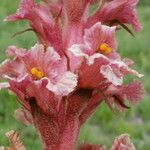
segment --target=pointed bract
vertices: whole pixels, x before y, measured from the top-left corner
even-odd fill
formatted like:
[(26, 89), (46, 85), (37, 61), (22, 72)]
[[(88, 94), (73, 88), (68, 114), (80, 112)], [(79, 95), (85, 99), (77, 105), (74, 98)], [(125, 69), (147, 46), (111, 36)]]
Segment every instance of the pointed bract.
[(92, 17), (90, 17), (87, 23), (87, 25), (88, 27), (94, 24), (99, 21), (103, 22), (103, 23), (111, 25), (118, 24), (117, 20), (119, 22), (132, 25), (135, 31), (137, 31), (141, 30), (142, 27), (137, 16), (137, 13), (135, 8), (138, 2), (138, 0), (113, 0), (109, 2), (107, 2), (98, 10), (97, 11)]

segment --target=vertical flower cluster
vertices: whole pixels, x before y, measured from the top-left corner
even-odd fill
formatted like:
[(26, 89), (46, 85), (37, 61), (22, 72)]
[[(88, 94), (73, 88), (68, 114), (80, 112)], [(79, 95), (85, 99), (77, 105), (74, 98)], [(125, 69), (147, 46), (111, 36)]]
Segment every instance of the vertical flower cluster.
[[(8, 21), (28, 20), (30, 27), (36, 34), (38, 38), (38, 42), (29, 50), (12, 46), (8, 47), (7, 52), (8, 59), (3, 62), (0, 66), (0, 77), (7, 81), (0, 84), (0, 88), (7, 88), (18, 96), (18, 101), (24, 106), (15, 112), (16, 118), (26, 124), (33, 124), (38, 130), (43, 141), (43, 148), (46, 150), (71, 150), (75, 149), (80, 128), (92, 114), (100, 103), (104, 100), (112, 110), (117, 106), (122, 111), (127, 107), (125, 101), (127, 100), (133, 105), (143, 98), (144, 91), (143, 86), (139, 81), (135, 80), (127, 85), (124, 85), (123, 80), (125, 76), (131, 74), (141, 78), (143, 75), (130, 68), (133, 64), (132, 60), (126, 58), (122, 59), (118, 52), (118, 48), (116, 38), (117, 27), (120, 25), (130, 32), (127, 25), (132, 25), (136, 32), (142, 29), (138, 19), (135, 8), (138, 0), (113, 0), (109, 1), (101, 0), (47, 0), (37, 3), (33, 0), (21, 0), (20, 7), (16, 13), (7, 17), (5, 20)], [(95, 13), (91, 16), (89, 11), (90, 5), (100, 5)]]

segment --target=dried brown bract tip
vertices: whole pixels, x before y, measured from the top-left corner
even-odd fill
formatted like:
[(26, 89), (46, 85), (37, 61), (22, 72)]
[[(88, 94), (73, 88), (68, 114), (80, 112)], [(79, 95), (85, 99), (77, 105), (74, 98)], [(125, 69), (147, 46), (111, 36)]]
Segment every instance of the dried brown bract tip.
[(6, 135), (8, 138), (10, 142), (11, 146), (12, 147), (0, 147), (0, 150), (26, 150), (26, 149), (23, 144), (20, 138), (19, 132), (18, 134), (16, 131), (12, 130), (8, 132), (7, 131)]
[(131, 141), (130, 136), (127, 134), (123, 134), (121, 135), (115, 139), (115, 140), (110, 150), (136, 150), (134, 145)]

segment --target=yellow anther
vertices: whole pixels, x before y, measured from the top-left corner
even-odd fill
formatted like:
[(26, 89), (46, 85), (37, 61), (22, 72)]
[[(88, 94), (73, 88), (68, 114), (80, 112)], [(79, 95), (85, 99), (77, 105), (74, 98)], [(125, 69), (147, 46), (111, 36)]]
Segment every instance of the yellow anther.
[(31, 73), (36, 79), (40, 79), (44, 77), (44, 73), (40, 71), (35, 67), (33, 67), (30, 72), (31, 72)]
[(104, 54), (110, 54), (112, 51), (112, 49), (108, 44), (104, 43), (99, 46), (99, 50), (98, 51)]
[(38, 69), (35, 67), (34, 66), (31, 70), (31, 73), (32, 75), (36, 75), (38, 73)]
[(38, 73), (36, 75), (37, 78), (40, 79), (44, 77), (44, 73), (40, 71), (38, 71)]

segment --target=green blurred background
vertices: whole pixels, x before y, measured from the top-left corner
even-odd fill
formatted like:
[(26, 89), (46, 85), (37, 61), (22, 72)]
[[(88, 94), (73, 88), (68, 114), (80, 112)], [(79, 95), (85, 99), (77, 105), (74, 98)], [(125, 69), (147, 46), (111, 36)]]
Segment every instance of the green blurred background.
[[(131, 106), (131, 108), (122, 114), (118, 113), (114, 113), (109, 109), (105, 103), (104, 103), (99, 107), (94, 115), (82, 129), (80, 138), (80, 142), (89, 141), (93, 143), (105, 144), (109, 148), (113, 140), (116, 136), (126, 132), (130, 134), (133, 141), (136, 146), (137, 150), (150, 150), (150, 96), (149, 92), (150, 88), (150, 67), (149, 63), (150, 59), (150, 21), (150, 0), (141, 0), (138, 6), (138, 12), (139, 16), (144, 28), (140, 33), (136, 33), (136, 38), (131, 37), (128, 33), (123, 30), (119, 32), (117, 36), (119, 45), (119, 50), (122, 57), (129, 57), (135, 61), (135, 67), (137, 70), (145, 75), (142, 81), (145, 85), (147, 93), (143, 101), (142, 101), (136, 106)], [(14, 110), (19, 107), (19, 105), (16, 100), (15, 96), (10, 95), (7, 91), (3, 90), (0, 93), (0, 145), (7, 145), (8, 141), (4, 134), (8, 131), (12, 129), (19, 131), (28, 150), (41, 150), (40, 142), (36, 135), (35, 130), (31, 127), (26, 126), (16, 121), (13, 116)], [(14, 12), (18, 7), (19, 0), (12, 0), (14, 1), (6, 0), (0, 0), (0, 58), (1, 63), (5, 58), (5, 52), (4, 52), (8, 45), (16, 45), (22, 47), (29, 48), (34, 45), (36, 39), (34, 34), (29, 32), (23, 34), (15, 38), (11, 38), (12, 35), (18, 31), (28, 28), (28, 24), (24, 21), (15, 23), (11, 23), (3, 22), (3, 19), (9, 14)], [(130, 80), (130, 78), (127, 78), (126, 81)]]

